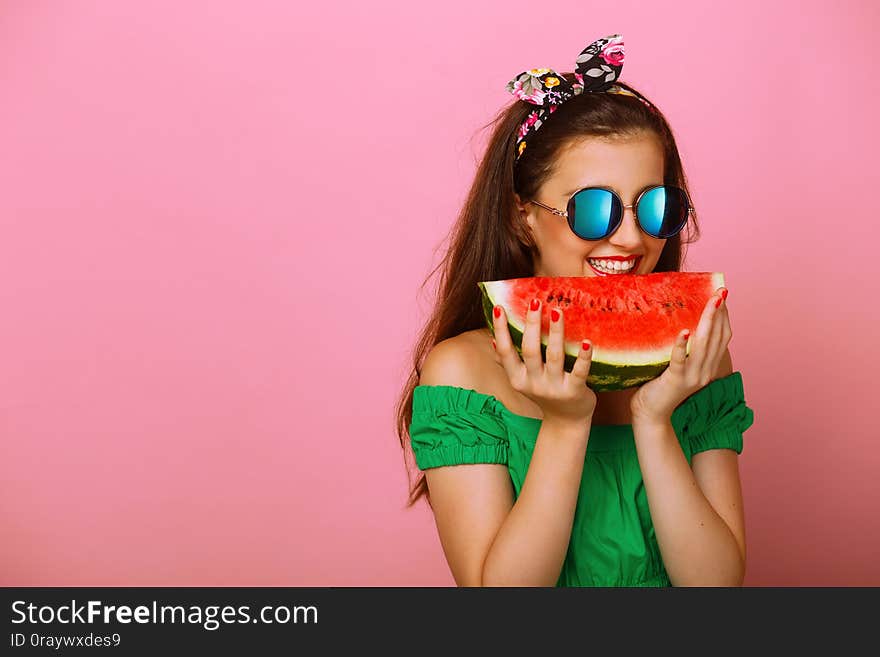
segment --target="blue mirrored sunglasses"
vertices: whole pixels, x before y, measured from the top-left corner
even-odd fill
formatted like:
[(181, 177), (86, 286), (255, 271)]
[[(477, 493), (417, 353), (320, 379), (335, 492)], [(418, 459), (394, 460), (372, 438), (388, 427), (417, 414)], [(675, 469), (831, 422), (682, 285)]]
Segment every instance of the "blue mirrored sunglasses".
[(534, 200), (531, 202), (559, 216), (566, 217), (571, 230), (582, 239), (591, 241), (604, 239), (614, 233), (622, 222), (624, 209), (635, 207), (634, 212), (639, 226), (646, 234), (659, 239), (666, 239), (675, 235), (682, 230), (693, 210), (686, 191), (678, 187), (667, 185), (654, 185), (646, 188), (640, 193), (634, 205), (624, 205), (621, 198), (614, 190), (603, 187), (586, 187), (574, 192), (567, 203), (567, 211), (562, 211)]

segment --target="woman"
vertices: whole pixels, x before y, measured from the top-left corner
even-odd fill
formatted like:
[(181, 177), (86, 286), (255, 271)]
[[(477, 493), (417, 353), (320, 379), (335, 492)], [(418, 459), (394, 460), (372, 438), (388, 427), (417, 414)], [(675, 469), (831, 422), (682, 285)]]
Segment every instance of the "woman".
[[(560, 75), (549, 69), (532, 69), (512, 79), (506, 88), (519, 99), (500, 114), (456, 228), (443, 267), (438, 303), (417, 346), (413, 373), (398, 409), (398, 432), (405, 451), (407, 430), (416, 463), (424, 473), (411, 491), (410, 505), (424, 494), (433, 511), (447, 562), (458, 585), (607, 586), (742, 585), (745, 569), (744, 517), (737, 458), (742, 449), (742, 433), (753, 423), (753, 412), (744, 402), (740, 372), (734, 372), (727, 346), (732, 336), (723, 288), (707, 304), (693, 337), (681, 330), (665, 372), (638, 388), (595, 394), (585, 383), (591, 360), (586, 342), (571, 373), (562, 372), (563, 312), (553, 309), (545, 364), (540, 353), (541, 304), (530, 310), (520, 359), (511, 342), (503, 309), (494, 309), (495, 344), (483, 318), (478, 282), (532, 276), (619, 276), (681, 270), (683, 227), (692, 225), (699, 234), (675, 140), (664, 116), (643, 95), (618, 80), (624, 57), (622, 37), (614, 35), (595, 41), (582, 51), (574, 73)], [(586, 225), (570, 215), (572, 195), (584, 207), (595, 193), (607, 202), (605, 221)]]

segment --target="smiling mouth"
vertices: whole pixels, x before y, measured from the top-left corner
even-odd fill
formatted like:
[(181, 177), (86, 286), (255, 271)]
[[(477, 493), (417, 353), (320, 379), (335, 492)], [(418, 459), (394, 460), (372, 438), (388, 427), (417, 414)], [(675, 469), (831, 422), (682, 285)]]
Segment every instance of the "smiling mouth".
[(622, 269), (618, 270), (605, 269), (595, 266), (588, 257), (587, 261), (593, 271), (600, 276), (609, 276), (631, 274), (635, 272), (640, 264), (642, 256), (637, 256), (632, 267), (626, 270)]

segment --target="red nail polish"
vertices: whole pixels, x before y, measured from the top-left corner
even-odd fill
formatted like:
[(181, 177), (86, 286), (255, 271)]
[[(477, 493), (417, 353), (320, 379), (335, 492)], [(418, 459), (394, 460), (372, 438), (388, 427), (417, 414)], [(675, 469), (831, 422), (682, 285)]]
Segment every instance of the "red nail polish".
[(533, 299), (531, 303), (530, 308), (533, 312), (534, 311), (538, 310), (540, 303), (538, 299)]
[(494, 316), (495, 318), (499, 318), (501, 314), (501, 311), (499, 307), (497, 306), (495, 306), (493, 310)]
[(716, 301), (715, 306), (717, 308), (719, 307), (723, 300), (723, 296), (722, 298), (720, 298)]
[(726, 299), (729, 291), (725, 288), (722, 293), (722, 297), (725, 301)]
[(555, 322), (559, 320), (560, 315), (557, 309), (556, 310), (555, 308), (551, 310), (551, 321)]
[(493, 339), (492, 341), (493, 349), (496, 349), (497, 351), (497, 348), (495, 340)]
[(582, 350), (585, 351), (589, 350), (591, 346), (591, 343), (586, 340), (582, 342)]
[(690, 336), (690, 332), (689, 331), (685, 331), (683, 336), (685, 341), (687, 341), (688, 340)]

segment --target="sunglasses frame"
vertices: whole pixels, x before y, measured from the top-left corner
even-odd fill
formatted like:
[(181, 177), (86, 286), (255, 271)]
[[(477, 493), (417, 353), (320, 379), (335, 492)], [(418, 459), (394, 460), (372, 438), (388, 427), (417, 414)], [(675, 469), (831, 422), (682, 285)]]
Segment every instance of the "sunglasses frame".
[[(612, 188), (601, 186), (590, 186), (579, 189), (572, 193), (566, 205), (567, 211), (562, 211), (534, 200), (530, 202), (541, 207), (558, 216), (565, 217), (572, 232), (581, 239), (588, 241), (599, 241), (613, 235), (622, 223), (624, 211), (628, 208), (632, 208), (640, 230), (654, 239), (668, 239), (680, 233), (695, 209), (691, 204), (691, 200), (686, 190), (678, 186), (661, 184), (662, 185), (651, 185), (643, 189), (639, 194), (634, 204), (626, 205), (620, 195)], [(659, 238), (648, 232), (642, 225), (638, 217), (637, 208), (645, 193), (657, 188), (675, 188), (682, 192), (687, 202), (687, 216), (679, 229), (669, 237)], [(571, 209), (574, 198), (578, 193), (591, 189), (598, 189), (610, 192), (617, 200), (622, 208), (621, 213), (611, 225), (609, 230), (604, 236), (596, 238), (588, 238), (580, 236), (574, 229)]]

